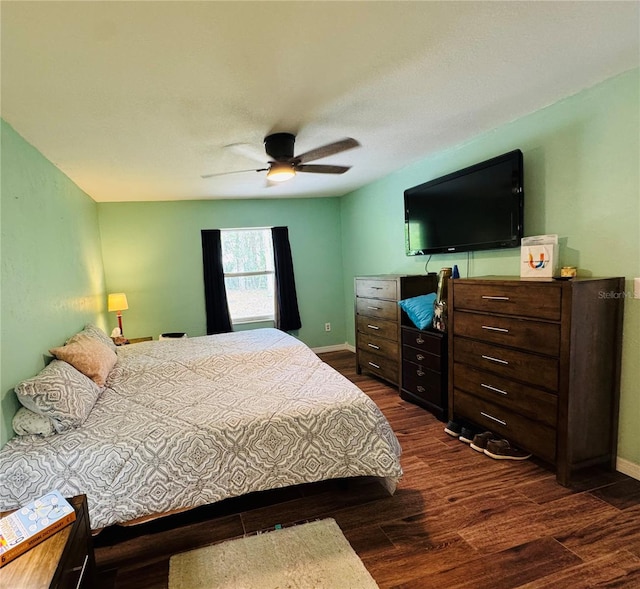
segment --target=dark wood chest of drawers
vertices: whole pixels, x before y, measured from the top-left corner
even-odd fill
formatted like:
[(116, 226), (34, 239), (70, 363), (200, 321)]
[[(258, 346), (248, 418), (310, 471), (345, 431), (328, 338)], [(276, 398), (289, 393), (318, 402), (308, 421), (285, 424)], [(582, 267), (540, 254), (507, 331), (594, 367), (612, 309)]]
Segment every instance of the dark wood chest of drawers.
[(356, 356), (356, 367), (358, 375), (364, 370), (388, 381), (396, 386), (400, 386), (400, 370), (401, 356), (400, 352), (402, 312), (397, 303), (401, 300), (436, 291), (437, 279), (435, 274), (428, 275), (384, 275), (355, 277)]
[(601, 462), (614, 469), (616, 455), (623, 299), (615, 295), (624, 289), (624, 280), (619, 278), (536, 281), (488, 277), (481, 279), (456, 279), (449, 282), (449, 415), (496, 433), (555, 466), (558, 482), (568, 484), (572, 471)]
[(414, 327), (402, 325), (402, 381), (400, 394), (402, 398), (420, 405), (432, 412), (439, 419), (446, 422), (448, 413), (447, 394), (447, 347), (445, 334), (432, 330), (420, 330)]

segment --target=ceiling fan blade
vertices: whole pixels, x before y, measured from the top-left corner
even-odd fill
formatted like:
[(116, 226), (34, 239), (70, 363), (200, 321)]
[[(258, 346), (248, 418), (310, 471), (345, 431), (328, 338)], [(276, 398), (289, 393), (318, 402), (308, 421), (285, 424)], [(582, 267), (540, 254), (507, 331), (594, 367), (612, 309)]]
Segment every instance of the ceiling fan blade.
[(359, 146), (360, 144), (355, 139), (347, 138), (342, 140), (332, 143), (313, 149), (295, 157), (295, 161), (301, 163), (305, 163), (330, 156)]
[(232, 151), (239, 155), (243, 156), (256, 161), (264, 163), (267, 158), (264, 152), (253, 145), (248, 143), (236, 143), (232, 144), (226, 145), (223, 147)]
[(269, 168), (264, 168), (260, 169), (255, 169), (239, 170), (227, 172), (215, 173), (203, 175), (202, 174), (201, 178), (205, 179), (214, 177), (227, 175), (240, 173), (251, 172), (258, 172), (267, 171)]
[(295, 166), (296, 172), (307, 172), (311, 173), (332, 174), (342, 174), (349, 170), (351, 166), (325, 165), (313, 165), (315, 164), (307, 165), (301, 164)]

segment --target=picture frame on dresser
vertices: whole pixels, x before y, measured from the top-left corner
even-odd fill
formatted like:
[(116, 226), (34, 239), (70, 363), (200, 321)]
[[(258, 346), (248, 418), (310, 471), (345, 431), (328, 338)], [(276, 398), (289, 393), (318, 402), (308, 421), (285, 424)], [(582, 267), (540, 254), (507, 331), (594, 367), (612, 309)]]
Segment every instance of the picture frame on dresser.
[(624, 289), (624, 278), (576, 278), (565, 281), (488, 276), (450, 281), (448, 298), (449, 316), (449, 418), (471, 423), (482, 430), (489, 430), (536, 456), (553, 467), (559, 484), (569, 486), (574, 471), (598, 464), (615, 471), (617, 441), (622, 339), (623, 297), (605, 297), (601, 293), (621, 293)]

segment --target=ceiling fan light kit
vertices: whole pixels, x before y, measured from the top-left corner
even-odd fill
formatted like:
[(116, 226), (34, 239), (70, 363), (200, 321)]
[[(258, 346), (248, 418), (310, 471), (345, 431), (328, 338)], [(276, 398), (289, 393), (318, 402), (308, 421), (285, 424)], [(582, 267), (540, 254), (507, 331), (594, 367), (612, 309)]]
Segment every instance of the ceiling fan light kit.
[[(287, 133), (275, 133), (265, 137), (264, 145), (267, 156), (271, 158), (268, 162), (268, 168), (262, 168), (255, 170), (243, 170), (203, 175), (204, 178), (248, 171), (254, 171), (258, 172), (267, 171), (267, 180), (281, 182), (291, 179), (299, 172), (329, 174), (342, 174), (349, 170), (351, 166), (327, 165), (308, 165), (308, 162), (328, 157), (361, 145), (355, 139), (347, 138), (313, 149), (294, 157), (295, 134)], [(246, 146), (242, 144), (231, 144), (232, 148), (240, 146), (245, 150)]]
[(267, 179), (271, 181), (282, 182), (290, 179), (294, 177), (296, 173), (293, 164), (285, 162), (275, 162), (271, 164), (271, 165), (267, 173)]

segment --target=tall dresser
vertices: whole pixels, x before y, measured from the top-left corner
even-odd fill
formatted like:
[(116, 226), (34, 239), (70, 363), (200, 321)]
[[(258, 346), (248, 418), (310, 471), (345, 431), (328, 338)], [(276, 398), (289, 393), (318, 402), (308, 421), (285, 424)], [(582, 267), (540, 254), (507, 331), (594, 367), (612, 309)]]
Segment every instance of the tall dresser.
[(437, 285), (437, 277), (434, 273), (427, 275), (389, 275), (361, 276), (355, 278), (356, 356), (356, 368), (358, 375), (364, 370), (386, 380), (396, 386), (400, 386), (401, 346), (401, 333), (402, 313), (397, 301), (436, 291)]
[(558, 483), (568, 485), (573, 470), (597, 464), (615, 468), (618, 413), (624, 278), (578, 279), (564, 281), (499, 277), (450, 280), (449, 288), (449, 413), (452, 418), (470, 422), (484, 430), (490, 430), (555, 466)]

